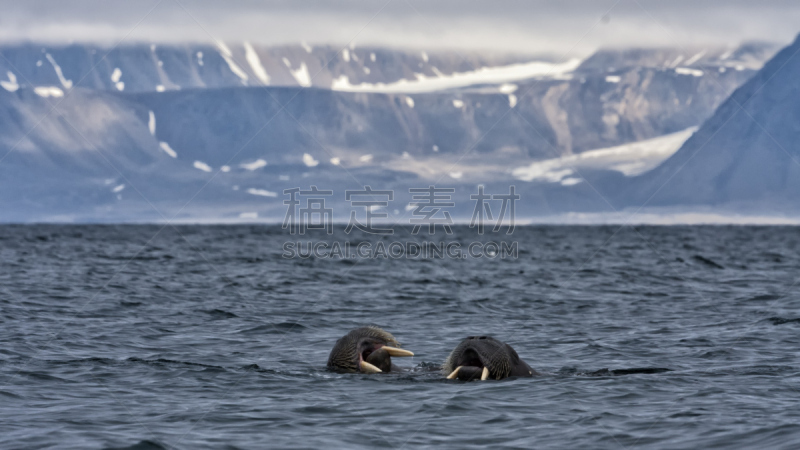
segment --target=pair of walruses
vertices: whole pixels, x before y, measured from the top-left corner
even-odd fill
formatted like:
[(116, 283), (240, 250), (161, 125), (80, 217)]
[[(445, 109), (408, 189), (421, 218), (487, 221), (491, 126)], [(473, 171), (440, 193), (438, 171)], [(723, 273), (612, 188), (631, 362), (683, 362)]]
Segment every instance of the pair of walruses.
[[(463, 340), (450, 354), (442, 366), (443, 373), (449, 379), (458, 379), (464, 381), (493, 379), (498, 380), (513, 376), (520, 377), (530, 377), (538, 374), (528, 364), (521, 360), (515, 350), (507, 344), (489, 336), (470, 336)], [(377, 373), (397, 371), (397, 367), (392, 364), (391, 357), (399, 357), (414, 356), (412, 352), (399, 348), (400, 344), (393, 335), (380, 328), (371, 326), (354, 329), (337, 341), (330, 354), (327, 365), (330, 369), (343, 372)]]

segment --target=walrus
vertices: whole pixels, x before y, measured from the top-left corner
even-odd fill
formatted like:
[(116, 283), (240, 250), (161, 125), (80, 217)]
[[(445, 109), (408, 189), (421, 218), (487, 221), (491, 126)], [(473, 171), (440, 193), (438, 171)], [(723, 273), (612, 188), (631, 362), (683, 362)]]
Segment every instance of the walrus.
[(394, 371), (400, 371), (398, 367), (392, 364), (391, 357), (402, 357), (415, 356), (412, 352), (399, 348), (400, 344), (392, 334), (376, 326), (369, 326), (356, 328), (337, 340), (328, 358), (327, 367), (332, 370), (349, 373), (359, 372), (364, 373), (382, 373)]
[(464, 381), (493, 379), (498, 380), (513, 376), (520, 377), (531, 377), (539, 374), (520, 358), (515, 350), (509, 345), (490, 336), (470, 336), (460, 342), (450, 354), (442, 366), (443, 372), (448, 379), (456, 379)]

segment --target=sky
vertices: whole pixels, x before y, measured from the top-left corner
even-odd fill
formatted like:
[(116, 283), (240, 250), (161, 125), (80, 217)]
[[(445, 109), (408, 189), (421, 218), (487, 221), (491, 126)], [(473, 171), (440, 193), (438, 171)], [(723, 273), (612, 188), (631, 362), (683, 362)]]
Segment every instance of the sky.
[(183, 42), (219, 40), (242, 41), (272, 45), (296, 43), (395, 47), (436, 51), (446, 49), (582, 56), (602, 47), (695, 47), (713, 45), (733, 46), (745, 41), (770, 41), (787, 44), (800, 32), (800, 1), (706, 0), (397, 0), (279, 0), (267, 1), (245, 0), (0, 0), (0, 42), (35, 41), (52, 43), (69, 42)]

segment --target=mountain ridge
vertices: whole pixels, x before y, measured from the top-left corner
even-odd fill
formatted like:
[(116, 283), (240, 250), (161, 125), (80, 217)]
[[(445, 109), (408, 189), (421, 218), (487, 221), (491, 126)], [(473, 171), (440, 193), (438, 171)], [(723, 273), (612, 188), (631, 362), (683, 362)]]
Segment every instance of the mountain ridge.
[[(800, 70), (800, 35), (792, 44), (783, 49), (749, 80), (736, 90), (677, 152), (656, 169), (633, 180), (633, 186), (641, 193), (629, 200), (635, 202), (644, 201), (653, 196), (649, 204), (656, 206), (707, 204), (720, 206), (727, 205), (733, 209), (745, 206), (751, 209), (778, 212), (787, 207), (797, 212), (800, 207), (793, 194), (800, 186), (800, 149), (797, 145), (800, 129), (796, 124), (800, 121), (800, 84), (793, 79)], [(668, 182), (671, 189), (661, 189)]]
[[(729, 69), (732, 60), (722, 52), (692, 53), (676, 64), (675, 52), (638, 52), (626, 67), (577, 67), (568, 74), (450, 88), (432, 92), (343, 92), (326, 85), (245, 86), (225, 58), (223, 49), (202, 55), (211, 85), (190, 84), (157, 90), (159, 68), (173, 74), (168, 79), (177, 81), (178, 54), (191, 58), (193, 48), (168, 50), (150, 47), (136, 49), (129, 64), (148, 61), (141, 83), (125, 78), (133, 72), (111, 64), (90, 83), (78, 82), (91, 49), (71, 50), (83, 55), (72, 61), (51, 49), (30, 46), (15, 57), (32, 68), (41, 67), (42, 85), (33, 84), (22, 74), (0, 82), (0, 86), (0, 158), (0, 195), (1, 221), (62, 220), (95, 221), (157, 221), (178, 214), (178, 220), (234, 220), (239, 217), (283, 217), (282, 189), (313, 184), (341, 191), (366, 185), (396, 190), (398, 215), (410, 204), (408, 189), (436, 182), (455, 187), (457, 194), (467, 199), (478, 183), (498, 191), (515, 182), (527, 200), (519, 212), (528, 216), (550, 216), (577, 211), (592, 213), (607, 211), (607, 205), (578, 177), (514, 177), (515, 168), (559, 158), (615, 154), (625, 145), (687, 131), (710, 115), (723, 99), (755, 71), (746, 67)], [(632, 166), (614, 156), (606, 166), (589, 165), (580, 170), (592, 184), (611, 190), (628, 182), (623, 168)], [(412, 64), (438, 63), (440, 55), (383, 57), (403, 64), (413, 74)], [(348, 55), (349, 62), (371, 60), (369, 50), (359, 48)], [(475, 61), (448, 70), (481, 70)], [(453, 215), (469, 217), (472, 208), (466, 204)], [(248, 52), (244, 46), (227, 48), (231, 55)], [(636, 147), (627, 146), (628, 158), (635, 158)], [(249, 80), (257, 76), (255, 71), (246, 71)], [(187, 81), (194, 71), (182, 71)], [(303, 47), (292, 50), (312, 55)], [(336, 210), (349, 206), (340, 201)], [(121, 91), (115, 83), (127, 83)]]

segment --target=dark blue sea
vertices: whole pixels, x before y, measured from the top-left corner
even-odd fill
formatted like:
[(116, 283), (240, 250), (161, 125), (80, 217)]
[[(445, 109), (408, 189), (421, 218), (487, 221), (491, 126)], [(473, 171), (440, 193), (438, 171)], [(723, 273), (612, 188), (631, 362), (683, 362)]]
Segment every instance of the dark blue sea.
[[(304, 240), (353, 243), (384, 240), (517, 242), (518, 257), (301, 258), (285, 259), (284, 243), (299, 240), (277, 226), (123, 226), (11, 225), (0, 227), (0, 448), (104, 449), (417, 448), (792, 448), (800, 448), (800, 229), (791, 227), (698, 226), (692, 227), (548, 226), (518, 227), (512, 235), (478, 235), (470, 228), (456, 227), (453, 235), (411, 236), (406, 228), (389, 237), (344, 234), (302, 236)], [(488, 334), (509, 343), (542, 376), (470, 383), (446, 380), (437, 368), (463, 337)], [(381, 325), (417, 356), (394, 361), (408, 371), (396, 374), (338, 374), (325, 369), (328, 353), (336, 340), (350, 330), (367, 324)], [(613, 369), (668, 368), (660, 373), (614, 374)]]

